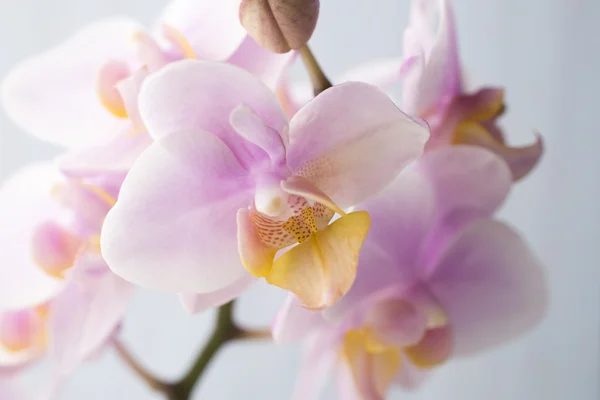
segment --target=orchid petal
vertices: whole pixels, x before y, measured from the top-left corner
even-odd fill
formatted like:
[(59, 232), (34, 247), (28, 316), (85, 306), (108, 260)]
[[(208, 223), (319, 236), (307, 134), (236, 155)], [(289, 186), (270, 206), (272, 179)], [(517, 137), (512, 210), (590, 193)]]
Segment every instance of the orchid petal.
[(528, 174), (537, 164), (543, 153), (543, 141), (541, 135), (537, 134), (535, 143), (527, 146), (519, 147), (510, 147), (500, 142), (491, 135), (482, 125), (475, 123), (464, 123), (459, 126), (455, 134), (454, 141), (458, 143), (478, 146), (489, 149), (507, 162), (511, 171), (513, 180), (519, 180)]
[(112, 270), (125, 279), (139, 285), (159, 290), (198, 293), (214, 292), (230, 285), (247, 273), (240, 262), (237, 250), (236, 230), (236, 214), (238, 209), (248, 207), (252, 200), (252, 185), (247, 174), (227, 146), (216, 137), (205, 132), (177, 132), (155, 142), (139, 157), (124, 182), (116, 205), (107, 215), (102, 232), (101, 241), (103, 254)]
[(326, 326), (326, 322), (323, 318), (322, 313), (305, 308), (295, 295), (290, 293), (282, 306), (278, 311), (273, 322), (272, 329), (272, 334), (274, 342), (278, 344), (286, 344), (295, 342), (307, 336), (312, 332), (316, 331), (320, 328)]
[[(79, 285), (79, 289), (88, 300), (85, 320), (79, 322), (83, 325), (79, 344), (79, 353), (82, 359), (93, 355), (109, 341), (123, 319), (134, 289), (132, 285), (111, 272), (100, 254), (87, 257), (80, 257), (76, 266), (77, 272), (74, 282)], [(68, 307), (65, 312), (69, 312)]]
[(329, 306), (334, 303), (350, 289), (355, 278), (359, 252), (368, 230), (370, 222), (368, 214), (364, 212), (355, 212), (346, 215), (329, 225), (325, 230), (316, 232), (309, 236), (307, 240), (295, 247), (287, 251), (276, 260), (270, 273), (266, 278), (267, 282), (274, 285), (290, 291), (296, 295), (307, 308), (318, 309)]
[(242, 43), (246, 36), (246, 32), (239, 21), (239, 12), (240, 0), (227, 0), (216, 2), (209, 0), (174, 0), (165, 9), (159, 25), (167, 24), (175, 28), (185, 37), (192, 47), (197, 58), (215, 61), (223, 61), (235, 52)]
[(108, 140), (127, 126), (126, 120), (116, 118), (103, 107), (94, 89), (98, 73), (108, 60), (123, 61), (130, 65), (136, 57), (128, 42), (133, 33), (141, 28), (137, 22), (124, 18), (112, 18), (97, 22), (80, 31), (65, 43), (47, 52), (24, 61), (13, 70), (2, 84), (2, 98), (4, 107), (11, 118), (24, 130), (45, 141), (68, 147), (79, 147), (99, 144)]
[(69, 177), (86, 177), (104, 174), (126, 174), (141, 154), (152, 142), (150, 136), (145, 133), (131, 135), (120, 135), (104, 145), (79, 149), (73, 149), (58, 157), (57, 164), (58, 168)]
[(399, 110), (385, 94), (373, 86), (367, 84), (354, 82), (335, 86), (327, 90), (303, 107), (293, 118), (290, 124), (290, 144), (288, 152), (288, 164), (293, 174), (303, 176), (332, 198), (342, 208), (354, 205), (377, 193), (393, 180), (404, 166), (418, 157), (422, 151), (429, 134), (428, 129)]
[(250, 210), (246, 209), (240, 209), (237, 213), (237, 223), (238, 229), (237, 233), (238, 241), (238, 249), (241, 259), (242, 265), (253, 275), (257, 277), (263, 277), (268, 275), (272, 268), (277, 249), (270, 247), (263, 243), (257, 231), (254, 223), (252, 219), (252, 214)]
[(416, 367), (406, 356), (407, 355), (402, 355), (402, 359), (401, 361), (402, 367), (399, 372), (395, 378), (395, 383), (399, 384), (402, 387), (409, 390), (413, 390), (419, 387), (422, 383), (428, 376), (429, 370)]
[(20, 309), (38, 305), (53, 297), (64, 287), (65, 281), (51, 276), (35, 263), (32, 256), (32, 241), (39, 224), (50, 221), (58, 223), (65, 222), (65, 213), (50, 194), (53, 185), (60, 181), (60, 177), (51, 165), (43, 163), (37, 163), (24, 168), (11, 177), (0, 190), (0, 217), (3, 222), (0, 229), (0, 256), (3, 261), (0, 265), (0, 308), (5, 309)]
[(230, 115), (230, 124), (240, 136), (261, 148), (266, 152), (274, 163), (280, 164), (285, 161), (285, 148), (287, 145), (287, 138), (280, 137), (272, 128), (265, 124), (263, 120), (251, 109), (246, 106), (242, 105), (234, 109)]
[[(418, 55), (421, 51), (421, 68), (417, 68), (417, 72), (406, 77), (403, 83), (405, 94), (403, 100), (403, 106), (407, 112), (423, 116), (430, 112), (435, 107), (439, 106), (460, 92), (462, 84), (462, 80), (453, 13), (449, 0), (442, 0), (436, 3), (435, 9), (430, 5), (425, 5), (423, 1), (416, 0), (410, 25), (405, 36), (405, 41), (413, 41), (410, 46), (412, 53), (407, 54), (405, 58)], [(427, 31), (429, 22), (434, 13), (439, 13), (439, 22), (437, 34), (432, 44), (429, 40)], [(419, 46), (414, 41), (422, 41)]]
[(292, 400), (296, 400), (317, 399), (324, 387), (330, 372), (334, 366), (339, 356), (337, 350), (339, 339), (336, 331), (324, 331), (317, 335), (313, 335), (308, 341), (307, 348), (303, 358), (294, 389), (293, 393)]
[[(208, 132), (220, 138), (248, 168), (253, 162), (264, 160), (264, 150), (241, 138), (234, 128), (230, 125), (230, 114), (241, 105), (247, 106), (262, 119), (267, 126), (271, 128), (268, 133), (277, 136), (284, 134), (287, 130), (287, 120), (273, 93), (255, 77), (249, 73), (231, 65), (193, 60), (185, 60), (172, 63), (146, 79), (142, 87), (139, 100), (140, 113), (151, 136), (156, 139), (177, 132), (185, 131)], [(274, 138), (267, 141), (274, 144), (278, 138)]]
[(231, 285), (215, 292), (202, 294), (188, 293), (180, 293), (179, 297), (183, 307), (188, 314), (194, 314), (202, 312), (211, 308), (218, 307), (236, 298), (240, 295), (253, 284), (257, 281), (255, 278), (248, 274), (247, 274)]
[(363, 332), (352, 330), (347, 333), (344, 340), (343, 353), (350, 368), (356, 385), (363, 398), (371, 400), (384, 400), (387, 391), (401, 367), (401, 359), (399, 350), (392, 348), (386, 349), (376, 352), (370, 352), (367, 347), (367, 339)]
[(452, 326), (444, 326), (427, 331), (419, 343), (404, 349), (406, 355), (413, 364), (419, 368), (432, 368), (445, 362), (451, 355), (453, 349)]
[(369, 327), (369, 331), (379, 343), (389, 346), (399, 346), (403, 347), (416, 344), (422, 337), (425, 332), (427, 322), (425, 316), (409, 301), (397, 298), (391, 298), (383, 301), (373, 307), (368, 314), (365, 324)]
[(456, 355), (470, 354), (502, 343), (532, 328), (543, 317), (547, 298), (546, 285), (540, 265), (518, 234), (502, 223), (490, 220), (481, 220), (470, 225), (458, 234), (442, 256), (436, 269), (429, 279), (430, 290), (444, 308), (449, 316), (454, 334)]

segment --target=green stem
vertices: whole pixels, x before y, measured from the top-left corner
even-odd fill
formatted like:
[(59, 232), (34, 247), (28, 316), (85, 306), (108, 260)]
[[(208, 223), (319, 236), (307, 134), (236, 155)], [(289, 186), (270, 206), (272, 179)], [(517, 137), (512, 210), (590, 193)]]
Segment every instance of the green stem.
[(233, 323), (233, 310), (234, 300), (219, 308), (215, 327), (212, 334), (187, 373), (177, 382), (171, 385), (173, 395), (168, 397), (171, 400), (187, 400), (203, 374), (210, 362), (222, 346), (229, 341), (234, 339), (241, 334), (241, 330)]
[(235, 323), (233, 319), (233, 312), (234, 300), (219, 308), (214, 329), (208, 341), (200, 352), (188, 371), (181, 379), (175, 382), (171, 383), (164, 382), (151, 374), (137, 362), (120, 342), (115, 343), (117, 351), (126, 364), (145, 382), (152, 388), (163, 393), (168, 400), (189, 400), (191, 394), (203, 375), (211, 361), (225, 343), (233, 340), (254, 339), (260, 339), (271, 338), (270, 331), (258, 331), (241, 329)]
[(131, 369), (135, 373), (150, 387), (155, 390), (165, 393), (169, 392), (170, 384), (159, 379), (149, 372), (136, 360), (123, 343), (117, 340), (114, 340), (114, 347), (120, 357)]
[(299, 49), (299, 53), (302, 60), (309, 75), (313, 88), (314, 95), (316, 96), (325, 90), (333, 86), (324, 73), (307, 44)]

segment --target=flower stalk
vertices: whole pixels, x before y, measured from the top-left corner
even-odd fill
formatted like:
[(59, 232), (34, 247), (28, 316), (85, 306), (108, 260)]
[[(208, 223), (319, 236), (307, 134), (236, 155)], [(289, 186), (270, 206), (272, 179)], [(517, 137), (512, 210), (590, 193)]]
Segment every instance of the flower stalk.
[(271, 337), (270, 331), (252, 330), (241, 329), (234, 321), (233, 316), (234, 300), (220, 307), (219, 307), (213, 332), (185, 375), (176, 382), (165, 382), (154, 376), (138, 363), (122, 343), (115, 341), (115, 346), (118, 353), (126, 364), (151, 388), (164, 394), (167, 400), (188, 400), (202, 377), (206, 369), (214, 357), (223, 346), (230, 341), (237, 340), (267, 339)]
[(328, 88), (333, 86), (324, 73), (313, 54), (308, 45), (304, 45), (299, 51), (300, 56), (309, 75), (313, 88), (314, 95), (316, 96)]

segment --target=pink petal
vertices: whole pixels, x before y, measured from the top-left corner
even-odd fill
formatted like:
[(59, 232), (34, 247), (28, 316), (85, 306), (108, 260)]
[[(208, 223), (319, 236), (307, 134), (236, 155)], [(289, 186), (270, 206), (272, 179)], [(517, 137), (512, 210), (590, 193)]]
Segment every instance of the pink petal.
[[(212, 133), (221, 139), (248, 168), (252, 163), (263, 161), (266, 153), (254, 144), (242, 139), (230, 124), (230, 114), (241, 105), (247, 106), (262, 119), (266, 125), (270, 127), (272, 135), (284, 135), (287, 130), (287, 120), (273, 93), (255, 77), (249, 73), (231, 65), (190, 60), (184, 60), (171, 64), (149, 77), (143, 84), (139, 100), (140, 113), (151, 136), (156, 139), (174, 132), (189, 131), (204, 131)], [(275, 137), (269, 142), (277, 142)]]
[(434, 150), (426, 153), (414, 166), (419, 170), (435, 189), (436, 201), (441, 213), (457, 212), (462, 209), (476, 211), (479, 216), (489, 216), (501, 206), (509, 192), (512, 184), (510, 172), (505, 163), (497, 156), (490, 151), (472, 146), (452, 146)]
[(320, 394), (324, 388), (331, 370), (334, 366), (339, 356), (338, 352), (340, 343), (339, 334), (334, 330), (312, 336), (308, 342), (294, 388), (292, 400), (318, 399)]
[(112, 273), (100, 257), (90, 257), (83, 261), (87, 265), (79, 265), (77, 282), (72, 285), (52, 302), (49, 327), (50, 347), (54, 363), (54, 368), (64, 374), (72, 372), (80, 362), (93, 355), (109, 341), (123, 318), (133, 290), (133, 286)]
[[(89, 285), (81, 285), (85, 290), (85, 294), (89, 299), (85, 322), (79, 347), (80, 355), (85, 358), (92, 356), (109, 341), (123, 320), (134, 290), (134, 286), (112, 273), (101, 257), (92, 257), (81, 261), (77, 267), (86, 276), (79, 277), (80, 281), (86, 279), (92, 280)], [(82, 266), (83, 261), (88, 265)]]
[(55, 278), (44, 272), (40, 266), (36, 265), (32, 257), (32, 242), (34, 233), (40, 224), (50, 221), (54, 221), (60, 223), (65, 221), (65, 213), (51, 196), (50, 193), (53, 185), (60, 181), (60, 177), (51, 165), (43, 163), (39, 163), (23, 168), (6, 181), (0, 191), (0, 218), (3, 222), (0, 226), (0, 257), (3, 261), (0, 265), (0, 306), (4, 309), (15, 309), (31, 307), (42, 303), (56, 295), (64, 287), (65, 281)]
[(188, 313), (193, 314), (202, 312), (211, 308), (218, 307), (236, 298), (253, 284), (257, 281), (250, 274), (246, 274), (236, 282), (229, 286), (215, 292), (202, 294), (186, 293), (180, 293), (179, 296), (181, 302), (184, 308)]
[(296, 52), (292, 51), (284, 54), (277, 54), (265, 49), (259, 45), (249, 36), (247, 36), (235, 53), (227, 60), (228, 63), (236, 65), (250, 72), (261, 80), (266, 85), (273, 90), (278, 87), (282, 76), (291, 66), (296, 57)]
[(399, 372), (395, 379), (395, 382), (405, 389), (409, 390), (413, 390), (418, 388), (428, 376), (430, 370), (418, 368), (413, 364), (404, 356), (401, 362), (401, 367)]
[(240, 0), (225, 0), (217, 2), (210, 0), (174, 0), (167, 6), (159, 23), (169, 25), (177, 29), (190, 44), (198, 58), (214, 61), (222, 61), (226, 59), (236, 51), (246, 37), (246, 32), (239, 22), (239, 10)]
[(116, 118), (102, 106), (95, 89), (95, 84), (98, 72), (110, 60), (123, 61), (131, 65), (135, 59), (135, 54), (130, 46), (129, 40), (135, 31), (140, 29), (137, 22), (124, 18), (111, 18), (94, 23), (80, 31), (63, 44), (49, 51), (26, 60), (13, 69), (2, 85), (2, 102), (9, 116), (24, 130), (43, 140), (66, 147), (85, 146), (102, 143), (108, 140), (128, 125), (128, 120)]
[(411, 346), (404, 349), (405, 354), (416, 367), (426, 369), (441, 365), (450, 358), (453, 350), (453, 346), (452, 327), (448, 325), (428, 330), (419, 342)]
[(335, 376), (337, 393), (339, 399), (348, 400), (364, 400), (357, 388), (352, 372), (350, 368), (346, 362), (338, 362), (335, 369)]
[(177, 132), (152, 144), (137, 160), (124, 182), (116, 206), (111, 210), (106, 218), (102, 232), (101, 242), (103, 254), (111, 269), (123, 278), (136, 284), (154, 289), (179, 292), (206, 293), (217, 291), (231, 285), (247, 273), (241, 264), (237, 250), (236, 227), (236, 214), (238, 209), (248, 207), (252, 200), (251, 183), (245, 170), (240, 165), (230, 150), (216, 137), (205, 132)]
[(152, 139), (146, 132), (131, 135), (123, 134), (119, 135), (106, 144), (92, 147), (88, 147), (80, 149), (73, 149), (59, 156), (57, 161), (59, 169), (68, 176), (75, 177), (85, 177), (103, 174), (123, 174), (129, 171), (135, 161), (148, 146), (152, 143)]
[(270, 127), (251, 109), (245, 105), (241, 105), (234, 109), (230, 115), (230, 124), (240, 136), (261, 148), (268, 154), (272, 162), (281, 165), (285, 163), (285, 149), (288, 143), (288, 138), (281, 136)]
[(490, 220), (481, 220), (470, 225), (459, 233), (443, 255), (436, 269), (429, 280), (430, 289), (448, 313), (455, 338), (455, 354), (460, 355), (470, 354), (505, 342), (516, 337), (535, 326), (543, 316), (546, 307), (547, 289), (541, 266), (535, 257), (529, 250), (518, 234), (502, 223)]
[(425, 332), (427, 322), (424, 315), (412, 304), (406, 300), (398, 298), (389, 298), (376, 304), (369, 312), (365, 323), (380, 342), (390, 346), (408, 346), (416, 344), (422, 337)]
[(368, 83), (373, 85), (384, 91), (390, 90), (394, 84), (399, 82), (403, 65), (402, 59), (398, 58), (388, 58), (382, 59), (373, 60), (355, 67), (343, 74), (339, 82), (355, 81)]
[[(459, 93), (461, 89), (461, 74), (453, 12), (449, 0), (443, 0), (435, 2), (435, 6), (427, 5), (425, 1), (416, 0), (410, 24), (405, 35), (405, 47), (409, 48), (409, 53), (405, 55), (405, 59), (414, 56), (421, 56), (420, 67), (416, 67), (416, 71), (408, 75), (403, 82), (404, 91), (403, 106), (407, 112), (423, 116)], [(435, 14), (439, 14), (439, 22), (435, 39), (431, 42), (429, 30), (429, 22)], [(412, 42), (408, 47), (407, 42)]]
[(304, 307), (295, 295), (290, 293), (282, 306), (278, 311), (272, 325), (272, 334), (274, 342), (278, 344), (286, 344), (294, 342), (304, 338), (310, 334), (318, 331), (318, 330), (327, 326), (321, 312), (310, 310)]
[(327, 194), (342, 208), (354, 205), (377, 193), (393, 180), (404, 166), (418, 157), (421, 153), (429, 134), (428, 129), (400, 111), (385, 94), (373, 86), (366, 84), (353, 82), (336, 86), (324, 92), (301, 109), (293, 118), (290, 124), (290, 144), (288, 152), (288, 164), (293, 174), (305, 177)]

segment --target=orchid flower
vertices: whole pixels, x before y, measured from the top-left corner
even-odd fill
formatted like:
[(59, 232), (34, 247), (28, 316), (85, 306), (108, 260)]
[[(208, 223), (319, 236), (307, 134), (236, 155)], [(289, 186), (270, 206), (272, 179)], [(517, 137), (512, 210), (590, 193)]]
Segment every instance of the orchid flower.
[[(455, 26), (450, 0), (414, 0), (410, 22), (404, 36), (405, 62), (402, 81), (404, 90), (402, 102), (404, 109), (427, 120), (432, 130), (432, 136), (427, 148), (451, 144), (470, 144), (487, 148), (500, 156), (509, 164), (514, 181), (528, 174), (537, 163), (543, 152), (543, 143), (540, 135), (537, 135), (536, 142), (525, 147), (511, 147), (505, 144), (504, 134), (497, 124), (497, 120), (505, 110), (504, 97), (504, 89), (495, 87), (484, 87), (472, 93), (465, 92), (459, 58)], [(438, 31), (434, 38), (429, 23), (437, 15), (439, 19)]]
[(445, 363), (451, 358), (471, 355), (513, 339), (536, 325), (545, 310), (546, 289), (541, 267), (518, 234), (508, 226), (488, 217), (502, 204), (511, 184), (511, 174), (505, 163), (490, 151), (470, 146), (454, 146), (432, 150), (401, 172), (400, 176), (378, 196), (356, 207), (371, 214), (372, 227), (362, 249), (356, 282), (347, 295), (331, 308), (319, 313), (305, 311), (294, 296), (290, 296), (274, 322), (273, 333), (276, 342), (285, 343), (308, 335), (310, 339), (309, 351), (299, 379), (296, 399), (316, 398), (328, 371), (334, 367), (343, 399), (382, 400), (392, 383), (414, 388), (430, 370)]
[[(135, 163), (125, 180), (117, 203), (107, 216), (102, 233), (102, 252), (112, 270), (126, 280), (152, 289), (202, 294), (207, 302), (235, 297), (257, 277), (265, 277), (268, 283), (295, 293), (308, 308), (328, 307), (347, 292), (354, 279), (359, 250), (369, 226), (369, 216), (364, 212), (345, 213), (343, 209), (358, 203), (382, 190), (405, 165), (419, 156), (428, 137), (428, 129), (399, 110), (384, 93), (367, 84), (349, 83), (329, 89), (302, 108), (289, 123), (271, 90), (248, 72), (227, 64), (185, 60), (167, 66), (146, 80), (140, 94), (140, 112), (154, 142)], [(329, 224), (336, 212), (342, 217)]]
[[(388, 91), (396, 83), (401, 81), (403, 86), (401, 105), (404, 111), (427, 121), (431, 129), (431, 137), (426, 149), (453, 144), (468, 144), (488, 148), (507, 161), (511, 169), (514, 181), (522, 178), (532, 170), (542, 155), (543, 147), (542, 137), (538, 134), (535, 143), (522, 147), (511, 147), (505, 143), (505, 136), (497, 122), (505, 110), (504, 89), (496, 87), (484, 87), (472, 92), (467, 92), (463, 80), (463, 73), (460, 63), (454, 17), (450, 0), (413, 0), (409, 23), (404, 34), (404, 57), (396, 57), (374, 60), (346, 72), (338, 81), (358, 81), (370, 83)], [(278, 90), (281, 101), (288, 115), (292, 115), (309, 99), (310, 90), (306, 87), (285, 81)], [(437, 32), (433, 31), (431, 24), (437, 16), (438, 20)]]
[(0, 232), (4, 245), (0, 250), (3, 262), (0, 267), (0, 370), (21, 368), (49, 354), (54, 362), (55, 380), (70, 374), (78, 363), (91, 355), (109, 340), (121, 321), (133, 287), (111, 272), (102, 258), (99, 247), (99, 235), (105, 215), (114, 203), (122, 178), (108, 178), (89, 182), (65, 178), (50, 164), (41, 163), (27, 166), (10, 178), (0, 190), (0, 212), (3, 222)]
[(229, 62), (245, 68), (260, 77), (271, 87), (275, 87), (281, 73), (293, 56), (293, 52), (283, 55), (276, 55), (261, 48), (248, 36), (239, 22), (238, 12), (240, 0), (226, 0), (215, 2), (208, 0), (175, 0), (165, 9), (155, 29), (148, 31), (137, 21), (123, 17), (110, 18), (91, 24), (57, 47), (23, 62), (12, 71), (2, 86), (2, 96), (5, 108), (11, 118), (25, 131), (40, 139), (71, 149), (59, 160), (62, 169), (72, 175), (82, 176), (106, 172), (125, 173), (137, 157), (152, 142), (139, 116), (137, 100), (140, 85), (148, 74), (175, 60), (194, 58)]

